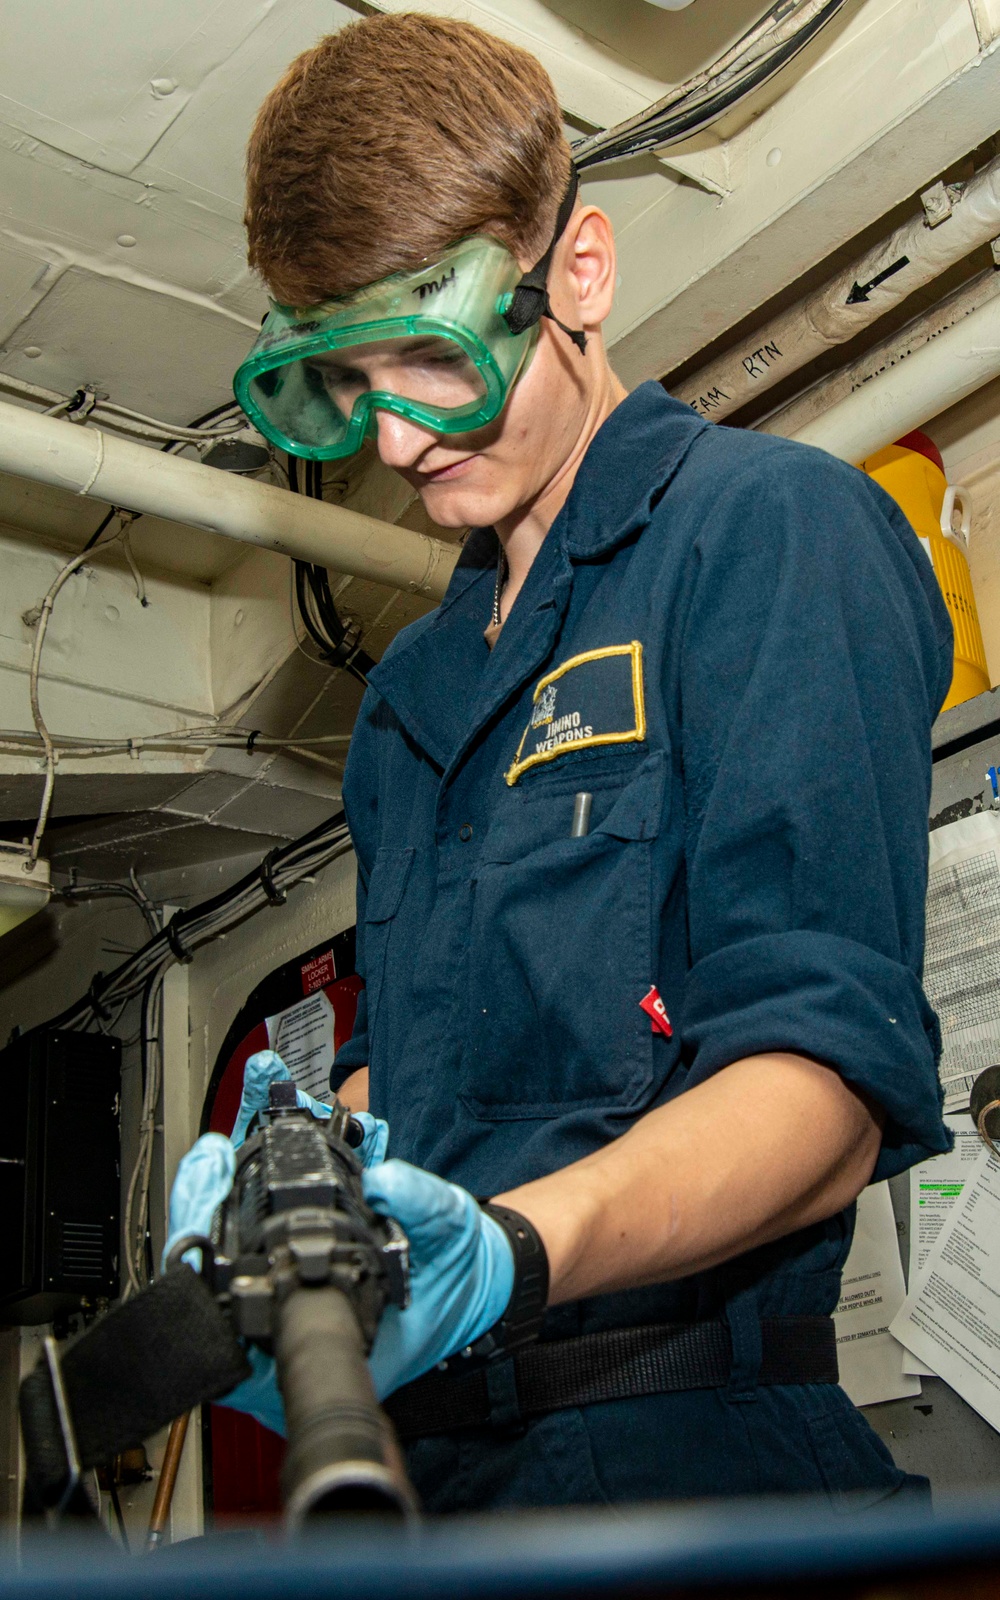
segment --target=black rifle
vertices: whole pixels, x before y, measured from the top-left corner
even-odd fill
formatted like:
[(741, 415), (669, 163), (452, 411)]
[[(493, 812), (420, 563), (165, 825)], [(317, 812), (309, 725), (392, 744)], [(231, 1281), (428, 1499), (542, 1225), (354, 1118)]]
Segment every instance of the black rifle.
[(275, 1357), (289, 1436), (281, 1484), (289, 1522), (294, 1526), (313, 1516), (340, 1510), (407, 1513), (416, 1505), (391, 1428), (376, 1400), (366, 1362), (384, 1308), (389, 1302), (403, 1308), (408, 1301), (408, 1246), (397, 1223), (373, 1213), (364, 1201), (356, 1149), (364, 1136), (360, 1126), (337, 1100), (327, 1121), (297, 1107), (293, 1082), (272, 1083), (263, 1128), (240, 1149), (232, 1192), (214, 1216), (211, 1237), (189, 1236), (174, 1243), (166, 1264), (169, 1272), (194, 1245), (202, 1249), (202, 1274), (239, 1336)]
[[(20, 1406), (26, 1459), (26, 1508), (52, 1516), (92, 1514), (82, 1487), (82, 1476), (206, 1400), (221, 1398), (250, 1373), (243, 1344), (253, 1344), (274, 1355), (287, 1419), (288, 1445), (281, 1486), (291, 1526), (339, 1511), (409, 1515), (417, 1506), (390, 1423), (377, 1403), (366, 1360), (385, 1306), (408, 1303), (408, 1245), (397, 1224), (372, 1212), (364, 1201), (357, 1150), (364, 1130), (336, 1100), (328, 1121), (297, 1108), (293, 1083), (272, 1084), (262, 1128), (239, 1152), (233, 1189), (212, 1220), (211, 1236), (187, 1235), (172, 1247), (163, 1278), (95, 1323), (61, 1352), (50, 1338), (37, 1368), (22, 1382)], [(201, 1256), (200, 1274), (181, 1261), (194, 1248)]]

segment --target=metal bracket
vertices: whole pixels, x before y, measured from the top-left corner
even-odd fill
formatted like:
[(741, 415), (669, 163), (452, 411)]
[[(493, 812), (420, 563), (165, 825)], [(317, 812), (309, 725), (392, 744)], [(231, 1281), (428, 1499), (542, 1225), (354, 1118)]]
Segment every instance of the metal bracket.
[(271, 1285), (266, 1275), (241, 1274), (232, 1278), (230, 1285), (235, 1324), (242, 1337), (252, 1340), (269, 1340), (273, 1335), (274, 1298)]
[(295, 1265), (299, 1281), (304, 1285), (323, 1285), (329, 1281), (331, 1272), (331, 1256), (333, 1248), (333, 1240), (329, 1232), (294, 1234), (288, 1241), (288, 1251)]
[(66, 419), (78, 424), (83, 424), (98, 404), (109, 397), (107, 392), (92, 384), (84, 384), (75, 391), (64, 413)]
[(920, 198), (927, 224), (932, 229), (948, 219), (952, 215), (954, 197), (952, 191), (943, 182), (939, 181), (921, 193)]

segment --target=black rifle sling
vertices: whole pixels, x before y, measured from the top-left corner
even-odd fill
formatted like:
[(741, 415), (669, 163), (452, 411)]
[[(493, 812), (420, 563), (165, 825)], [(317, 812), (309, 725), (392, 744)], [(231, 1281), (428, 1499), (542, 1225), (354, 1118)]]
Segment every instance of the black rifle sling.
[[(81, 1468), (86, 1469), (109, 1462), (117, 1453), (139, 1444), (192, 1407), (224, 1395), (250, 1373), (244, 1351), (207, 1284), (186, 1265), (170, 1272), (148, 1289), (111, 1311), (65, 1348), (60, 1365)], [(20, 1414), (29, 1483), (42, 1504), (54, 1504), (67, 1480), (68, 1464), (57, 1407), (47, 1366), (44, 1358), (20, 1385)]]

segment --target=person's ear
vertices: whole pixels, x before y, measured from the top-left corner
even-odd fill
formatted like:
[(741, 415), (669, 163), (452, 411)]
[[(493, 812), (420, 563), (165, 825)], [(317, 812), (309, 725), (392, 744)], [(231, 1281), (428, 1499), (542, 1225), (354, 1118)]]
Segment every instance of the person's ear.
[[(614, 299), (617, 271), (616, 249), (612, 225), (605, 213), (595, 206), (586, 205), (573, 212), (561, 241), (557, 261), (557, 291), (565, 285), (577, 313), (577, 321), (571, 317), (562, 319), (589, 330), (598, 330), (610, 313)], [(553, 295), (554, 309), (560, 314)]]

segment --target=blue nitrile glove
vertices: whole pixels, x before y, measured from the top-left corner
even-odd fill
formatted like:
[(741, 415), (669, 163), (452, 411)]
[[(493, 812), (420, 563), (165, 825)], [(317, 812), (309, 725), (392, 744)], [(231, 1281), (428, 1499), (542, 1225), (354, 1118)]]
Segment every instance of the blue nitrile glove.
[(390, 1160), (363, 1172), (365, 1198), (374, 1211), (394, 1217), (410, 1239), (411, 1301), (406, 1311), (390, 1305), (384, 1311), (368, 1362), (380, 1400), (472, 1343), (496, 1323), (506, 1311), (514, 1285), (514, 1255), (504, 1231), (465, 1190), (400, 1160)]
[(246, 1355), (252, 1369), (252, 1375), (213, 1403), (248, 1415), (283, 1438), (288, 1435), (283, 1402), (276, 1378), (276, 1366), (273, 1356), (268, 1355), (257, 1346), (251, 1344), (246, 1349)]
[[(230, 1141), (220, 1134), (209, 1133), (200, 1138), (179, 1164), (170, 1197), (168, 1238), (164, 1250), (164, 1262), (174, 1242), (189, 1234), (208, 1234), (215, 1211), (231, 1191), (235, 1169), (235, 1151)], [(251, 1345), (246, 1351), (253, 1373), (215, 1403), (247, 1413), (280, 1435), (285, 1433), (284, 1409), (276, 1380), (274, 1360), (256, 1347)], [(197, 1270), (199, 1253), (193, 1249), (184, 1256)]]
[(385, 1162), (389, 1139), (389, 1128), (387, 1122), (374, 1116), (367, 1112), (351, 1112), (352, 1116), (364, 1127), (365, 1135), (363, 1143), (354, 1153), (365, 1169)]
[[(250, 1056), (245, 1064), (243, 1090), (238, 1115), (231, 1134), (233, 1148), (242, 1147), (254, 1117), (267, 1107), (270, 1084), (290, 1080), (291, 1074), (280, 1056), (272, 1050), (264, 1050)], [(384, 1160), (388, 1142), (388, 1124), (365, 1113), (355, 1113), (356, 1118), (365, 1129), (365, 1138), (361, 1147), (355, 1152), (362, 1164), (366, 1166)], [(298, 1107), (310, 1110), (315, 1117), (325, 1120), (331, 1116), (331, 1108), (297, 1088), (296, 1097)]]
[[(291, 1075), (287, 1066), (277, 1053), (269, 1049), (252, 1054), (245, 1064), (242, 1096), (236, 1121), (230, 1137), (234, 1148), (241, 1148), (254, 1117), (267, 1108), (270, 1084), (281, 1081), (290, 1081)], [(297, 1088), (296, 1098), (299, 1108), (308, 1109), (318, 1118), (330, 1118), (332, 1108), (323, 1104)]]
[[(231, 1191), (235, 1170), (235, 1152), (230, 1141), (220, 1134), (210, 1133), (202, 1136), (180, 1161), (170, 1195), (168, 1236), (163, 1253), (163, 1265), (176, 1240), (190, 1234), (208, 1235), (215, 1211)], [(197, 1270), (200, 1265), (198, 1252), (193, 1249), (184, 1256)]]

